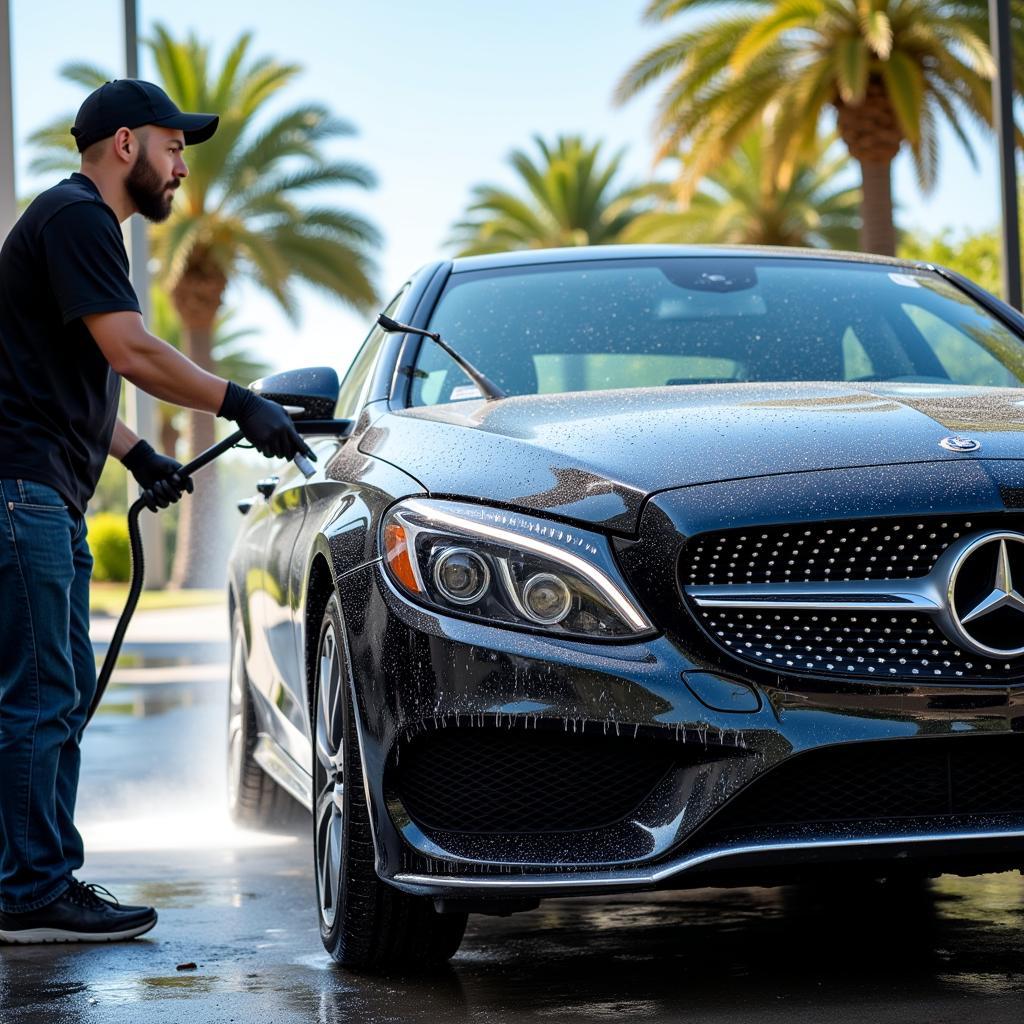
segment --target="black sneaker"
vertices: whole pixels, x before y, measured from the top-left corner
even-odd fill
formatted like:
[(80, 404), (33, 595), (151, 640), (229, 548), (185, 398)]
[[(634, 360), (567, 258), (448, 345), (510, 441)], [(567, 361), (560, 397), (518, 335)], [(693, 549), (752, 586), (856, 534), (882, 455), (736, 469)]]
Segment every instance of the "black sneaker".
[(152, 908), (140, 906), (124, 905), (104, 886), (94, 883), (84, 884), (71, 877), (71, 886), (83, 888), (116, 910), (124, 912), (149, 912)]
[[(73, 878), (68, 888), (60, 897), (40, 909), (21, 913), (0, 913), (0, 942), (23, 944), (68, 942), (110, 942), (134, 938), (152, 929), (157, 921), (156, 911), (149, 907), (122, 907), (103, 887), (84, 884)], [(97, 893), (98, 888), (111, 896), (111, 900), (102, 899)]]

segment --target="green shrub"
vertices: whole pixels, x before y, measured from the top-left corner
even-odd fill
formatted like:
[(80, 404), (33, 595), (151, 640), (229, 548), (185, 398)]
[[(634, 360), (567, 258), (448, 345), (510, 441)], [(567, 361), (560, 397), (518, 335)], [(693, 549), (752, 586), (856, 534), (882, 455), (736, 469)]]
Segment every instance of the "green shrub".
[(115, 513), (99, 513), (88, 518), (88, 543), (94, 559), (93, 579), (97, 581), (125, 582), (130, 578), (130, 548), (126, 516)]

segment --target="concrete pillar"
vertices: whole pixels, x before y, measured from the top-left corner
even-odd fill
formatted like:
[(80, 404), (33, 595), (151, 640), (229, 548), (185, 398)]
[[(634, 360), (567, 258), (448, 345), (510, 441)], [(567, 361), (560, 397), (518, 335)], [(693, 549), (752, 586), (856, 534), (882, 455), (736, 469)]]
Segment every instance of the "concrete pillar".
[[(145, 221), (136, 213), (128, 222), (128, 245), (133, 286), (138, 297), (144, 321), (148, 324), (150, 317), (150, 288), (148, 268), (148, 245)], [(158, 588), (166, 584), (164, 533), (158, 515), (146, 511), (139, 517), (146, 560), (146, 582), (149, 587)], [(157, 402), (152, 396), (130, 384), (126, 384), (127, 423), (139, 436), (148, 440), (159, 450), (159, 439), (157, 435)], [(124, 0), (125, 52), (126, 78), (138, 78), (138, 44), (136, 0)], [(129, 474), (129, 504), (137, 498), (138, 488)], [(181, 500), (189, 500), (187, 495)]]
[(0, 0), (0, 243), (13, 225), (17, 216), (14, 151), (13, 95), (13, 55), (11, 47), (10, 17), (9, 0)]
[(1021, 309), (1022, 293), (1018, 197), (1016, 167), (1016, 153), (1010, 0), (989, 0), (991, 50), (997, 66), (997, 71), (993, 84), (993, 125), (997, 135), (999, 151), (1002, 224), (1002, 272), (1003, 294), (1007, 302), (1016, 308)]

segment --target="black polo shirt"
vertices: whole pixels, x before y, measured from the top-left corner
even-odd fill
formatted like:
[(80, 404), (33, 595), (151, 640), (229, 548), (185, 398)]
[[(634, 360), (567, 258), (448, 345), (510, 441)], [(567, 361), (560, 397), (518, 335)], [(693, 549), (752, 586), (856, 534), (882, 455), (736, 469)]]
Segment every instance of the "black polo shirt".
[(93, 493), (108, 454), (118, 410), (120, 382), (80, 317), (90, 313), (141, 310), (129, 276), (129, 264), (118, 219), (89, 178), (76, 172), (33, 200), (0, 247), (0, 477), (27, 479), (48, 484), (61, 493), (72, 507), (82, 513)]

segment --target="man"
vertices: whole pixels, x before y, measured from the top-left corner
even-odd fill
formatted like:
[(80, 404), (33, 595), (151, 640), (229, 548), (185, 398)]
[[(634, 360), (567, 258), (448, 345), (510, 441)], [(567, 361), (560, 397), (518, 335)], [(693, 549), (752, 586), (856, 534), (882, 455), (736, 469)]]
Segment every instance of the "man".
[(108, 453), (120, 459), (139, 483), (149, 508), (165, 507), (193, 487), (174, 458), (160, 455), (116, 418), (121, 376), (159, 399), (235, 420), (249, 441), (267, 457), (313, 456), (281, 406), (206, 371), (144, 328), (119, 225), (136, 211), (154, 222), (168, 218), (176, 190), (187, 173), (183, 147), (207, 141), (217, 129), (218, 116), (181, 112), (159, 87), (134, 79), (106, 83), (84, 100), (71, 131), (82, 157), (81, 170), (34, 199), (0, 249), (0, 625), (4, 644), (0, 668), (0, 942), (109, 941), (142, 935), (157, 922), (153, 908), (123, 906), (73, 877), (83, 864), (83, 843), (73, 821), (80, 762), (79, 745), (97, 680), (88, 629), (89, 583), (92, 561), (86, 542), (84, 514)]

